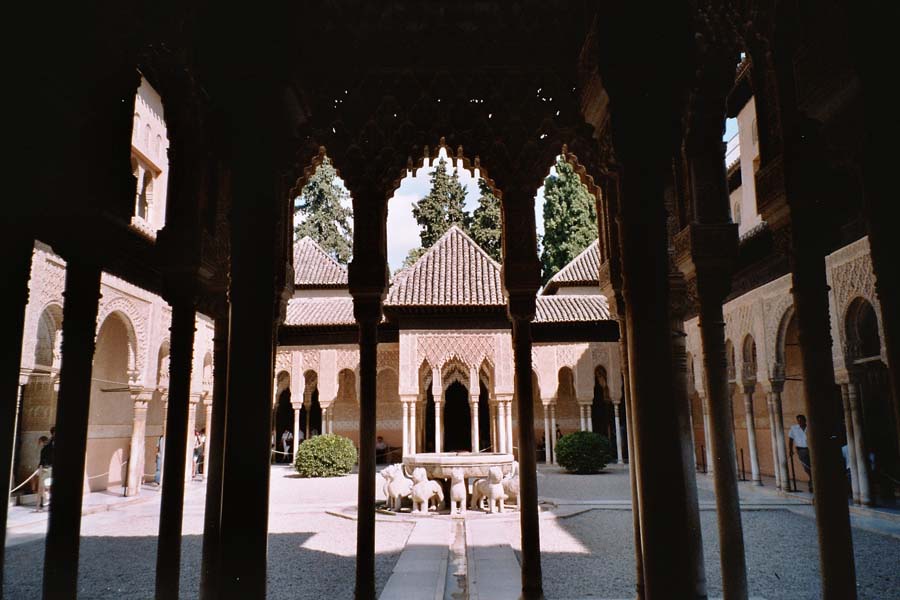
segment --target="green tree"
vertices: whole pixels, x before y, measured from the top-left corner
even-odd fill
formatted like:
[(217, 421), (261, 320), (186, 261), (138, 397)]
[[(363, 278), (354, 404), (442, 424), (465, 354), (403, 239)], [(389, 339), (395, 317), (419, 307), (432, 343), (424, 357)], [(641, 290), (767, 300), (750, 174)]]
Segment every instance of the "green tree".
[(352, 209), (345, 205), (350, 193), (336, 181), (337, 174), (329, 159), (325, 158), (302, 189), (300, 197), (295, 201), (295, 236), (297, 240), (307, 235), (319, 244), (323, 249), (340, 263), (345, 264), (350, 260), (352, 253)]
[(479, 205), (473, 213), (469, 229), (469, 233), (476, 243), (498, 262), (502, 260), (502, 219), (500, 201), (493, 193), (484, 179), (479, 179), (479, 190), (481, 195), (479, 199)]
[(465, 210), (465, 204), (466, 192), (459, 180), (455, 169), (448, 172), (446, 160), (441, 157), (431, 175), (431, 188), (428, 194), (416, 203), (413, 208), (413, 215), (420, 227), (420, 238), (422, 248), (430, 248), (453, 224), (467, 230), (469, 217)]
[(425, 253), (426, 249), (421, 247), (417, 247), (410, 250), (407, 256), (404, 260), (403, 264), (401, 268), (406, 268), (413, 265), (421, 256)]
[(561, 158), (556, 163), (556, 175), (550, 175), (545, 179), (543, 216), (544, 220), (544, 232), (541, 257), (542, 267), (542, 278), (545, 283), (598, 237), (595, 202), (593, 197), (582, 183), (570, 164)]

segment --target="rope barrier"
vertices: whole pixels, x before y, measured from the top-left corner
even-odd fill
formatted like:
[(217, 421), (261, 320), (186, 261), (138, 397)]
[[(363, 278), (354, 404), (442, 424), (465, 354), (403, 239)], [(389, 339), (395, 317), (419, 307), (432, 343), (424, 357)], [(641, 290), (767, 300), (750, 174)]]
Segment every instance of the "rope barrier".
[[(90, 480), (110, 475), (110, 471), (107, 471), (107, 472), (93, 476), (90, 476), (86, 479)], [(128, 464), (127, 460), (120, 463), (123, 467)]]
[(16, 487), (10, 490), (9, 495), (14, 493), (23, 487), (40, 472), (41, 468), (39, 467), (27, 478), (20, 484)]

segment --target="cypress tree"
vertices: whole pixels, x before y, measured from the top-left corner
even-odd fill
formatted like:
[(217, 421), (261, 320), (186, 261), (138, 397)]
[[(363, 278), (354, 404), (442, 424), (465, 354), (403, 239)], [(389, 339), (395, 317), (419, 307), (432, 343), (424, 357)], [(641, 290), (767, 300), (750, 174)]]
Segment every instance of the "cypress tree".
[(344, 205), (350, 194), (336, 181), (337, 173), (327, 156), (303, 188), (300, 196), (295, 202), (295, 240), (307, 236), (317, 242), (325, 251), (339, 262), (345, 264), (350, 260), (352, 253), (352, 239), (353, 235), (352, 222), (353, 214), (351, 208)]
[(597, 238), (597, 218), (594, 198), (583, 184), (569, 163), (560, 158), (556, 162), (556, 175), (550, 175), (545, 179), (543, 216), (544, 224), (543, 250), (541, 254), (542, 272), (542, 279), (545, 284), (549, 279)]

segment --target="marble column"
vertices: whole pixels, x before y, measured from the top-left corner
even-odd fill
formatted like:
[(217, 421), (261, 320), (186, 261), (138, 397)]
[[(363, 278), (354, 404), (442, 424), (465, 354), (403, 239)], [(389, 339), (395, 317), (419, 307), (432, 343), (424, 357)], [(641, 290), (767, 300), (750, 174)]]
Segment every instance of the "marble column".
[(472, 395), (470, 403), (471, 425), (471, 430), (472, 452), (477, 453), (481, 450), (480, 446), (479, 415), (479, 397), (476, 395)]
[(586, 431), (587, 429), (585, 419), (585, 406), (579, 403), (578, 405), (579, 411), (579, 417), (580, 431)]
[(497, 424), (499, 435), (499, 451), (503, 453), (510, 452), (507, 440), (506, 413), (506, 405), (505, 401), (501, 400), (497, 402), (496, 408), (497, 420), (498, 420)]
[(849, 400), (849, 383), (841, 383), (841, 389), (842, 403), (844, 415), (844, 421), (846, 434), (847, 454), (847, 467), (850, 473), (851, 488), (854, 504), (860, 504), (858, 465), (856, 454), (856, 449), (855, 432)]
[(200, 583), (200, 600), (218, 600), (220, 537), (220, 511), (222, 496), (222, 472), (224, 452), (224, 434), (227, 405), (228, 339), (229, 325), (226, 307), (221, 304), (214, 322), (213, 369), (213, 379), (212, 394), (208, 399), (212, 408), (211, 416), (207, 420), (207, 449), (205, 470), (206, 488)]
[(499, 438), (497, 428), (497, 410), (496, 403), (492, 399), (489, 403), (490, 440), (492, 452), (499, 452)]
[(585, 413), (585, 417), (586, 431), (593, 432), (593, 424), (592, 405), (586, 404), (584, 407)]
[(289, 458), (292, 465), (296, 458), (297, 451), (301, 442), (300, 434), (302, 430), (301, 431), (300, 413), (303, 406), (302, 402), (292, 401), (293, 417), (293, 443), (292, 456)]
[(325, 405), (321, 407), (321, 434), (325, 434), (329, 433), (328, 428), (329, 406)]
[(861, 407), (859, 401), (858, 388), (856, 383), (851, 380), (847, 385), (847, 397), (854, 434), (855, 450), (855, 455), (857, 466), (857, 472), (860, 504), (867, 506), (874, 506), (874, 500), (871, 493), (871, 485), (869, 463), (867, 455), (866, 435)]
[(146, 427), (148, 404), (153, 390), (137, 389), (132, 391), (133, 409), (132, 433), (128, 463), (128, 474), (126, 490), (126, 496), (132, 496), (139, 495), (144, 476), (145, 465)]
[(410, 414), (409, 407), (409, 403), (401, 400), (402, 418), (402, 452), (403, 456), (409, 456), (409, 428), (410, 422), (409, 418)]
[(191, 394), (189, 397), (188, 420), (186, 434), (185, 469), (184, 477), (186, 482), (192, 481), (193, 475), (193, 470), (195, 466), (194, 460), (196, 420), (196, 415), (197, 407), (200, 402), (200, 398), (198, 394)]
[(710, 415), (708, 400), (704, 392), (698, 391), (698, 395), (700, 399), (703, 412), (704, 433), (705, 447), (705, 460), (707, 473), (710, 474), (714, 472), (714, 467), (712, 457), (712, 453)]
[(617, 464), (624, 464), (623, 455), (622, 436), (620, 422), (620, 403), (613, 403), (614, 413), (614, 423), (616, 435)]
[(771, 440), (771, 454), (773, 462), (773, 468), (776, 484), (776, 489), (782, 489), (782, 485), (778, 454), (774, 404), (772, 392), (767, 392), (766, 396), (767, 402), (767, 409), (769, 420), (770, 442)]
[(417, 403), (415, 397), (409, 404), (409, 450), (410, 454), (416, 454), (417, 452), (418, 429), (417, 424)]
[(171, 344), (169, 390), (169, 404), (167, 418), (166, 453), (163, 460), (164, 477), (161, 496), (159, 528), (156, 564), (156, 597), (178, 597), (180, 578), (182, 527), (185, 480), (190, 478), (190, 468), (192, 457), (192, 444), (188, 444), (188, 436), (193, 442), (193, 430), (189, 429), (197, 397), (190, 394), (196, 310), (193, 301), (188, 298), (177, 298), (170, 301), (173, 307), (171, 330)]
[(753, 404), (753, 395), (756, 383), (754, 382), (744, 382), (744, 403), (746, 424), (751, 467), (751, 478), (754, 485), (758, 486), (762, 486), (759, 463), (755, 422), (755, 418)]
[(432, 392), (434, 403), (434, 440), (435, 452), (443, 452), (442, 420), (443, 398), (443, 388), (442, 384), (441, 373), (439, 369), (434, 369), (432, 379)]
[(556, 404), (554, 403), (550, 405), (550, 415), (551, 419), (550, 428), (550, 434), (549, 438), (551, 447), (551, 454), (552, 452), (551, 460), (553, 464), (557, 463), (556, 451), (557, 441), (555, 432), (557, 428), (556, 409)]
[(550, 464), (552, 461), (552, 453), (551, 448), (553, 444), (551, 440), (553, 436), (552, 430), (550, 428), (550, 403), (542, 403), (543, 410), (544, 432), (544, 455), (546, 464)]
[[(15, 234), (16, 227), (4, 227), (0, 233), (0, 253), (4, 257), (0, 264), (0, 278), (4, 283), (5, 312), (0, 320), (0, 339), (5, 343), (0, 376), (0, 405), (0, 473), (4, 473), (0, 480), (12, 473), (13, 453), (18, 417), (18, 398), (21, 391), (20, 376), (22, 343), (26, 308), (29, 296), (29, 282), (33, 252), (33, 238)], [(9, 502), (9, 486), (0, 505), (0, 594), (3, 590), (6, 531)], [(12, 483), (7, 477), (4, 485)]]
[[(508, 453), (514, 454), (516, 449), (514, 445), (514, 441), (512, 419), (512, 398), (506, 401), (506, 407), (505, 418), (507, 441)], [(521, 421), (521, 416), (518, 417)]]
[[(53, 495), (47, 528), (43, 580), (43, 598), (75, 598), (77, 594), (80, 531), (91, 384), (101, 273), (97, 266), (66, 256), (66, 266), (62, 336), (62, 358), (57, 406), (56, 435), (53, 471)], [(8, 344), (19, 343), (6, 340)]]
[(781, 395), (783, 388), (784, 380), (772, 380), (772, 396), (773, 408), (775, 419), (775, 427), (776, 445), (779, 471), (783, 489), (790, 491), (791, 487), (788, 465), (788, 454), (784, 429), (784, 421)]

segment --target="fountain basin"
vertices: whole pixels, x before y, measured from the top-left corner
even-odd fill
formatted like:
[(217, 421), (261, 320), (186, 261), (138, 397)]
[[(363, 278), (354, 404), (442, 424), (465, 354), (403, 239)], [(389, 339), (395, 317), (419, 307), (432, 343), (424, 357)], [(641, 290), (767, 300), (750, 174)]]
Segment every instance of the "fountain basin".
[(504, 475), (510, 474), (513, 469), (514, 456), (512, 454), (485, 452), (481, 453), (463, 452), (442, 452), (438, 453), (420, 453), (404, 456), (402, 463), (407, 474), (411, 475), (413, 469), (420, 467), (425, 469), (429, 479), (450, 479), (452, 469), (459, 468), (463, 470), (465, 478), (487, 477), (490, 467), (500, 467)]

